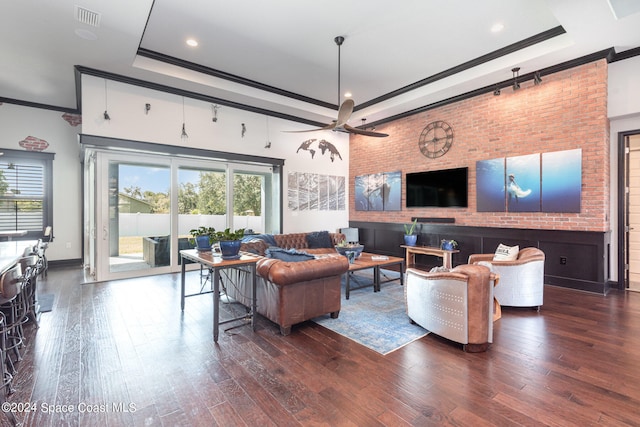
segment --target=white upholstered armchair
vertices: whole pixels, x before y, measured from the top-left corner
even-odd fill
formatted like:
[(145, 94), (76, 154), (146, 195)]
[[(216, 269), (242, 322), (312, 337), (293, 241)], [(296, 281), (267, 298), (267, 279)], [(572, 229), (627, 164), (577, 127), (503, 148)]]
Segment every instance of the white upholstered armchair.
[(495, 275), (486, 267), (478, 265), (460, 265), (447, 272), (428, 272), (410, 268), (406, 270), (405, 297), (408, 315), (411, 321), (440, 336), (462, 344), (464, 351), (471, 352), (486, 351), (493, 340), (493, 295)]
[(473, 254), (469, 256), (468, 264), (483, 263), (490, 263), (492, 271), (499, 275), (500, 279), (495, 289), (494, 294), (498, 302), (502, 306), (527, 307), (535, 307), (539, 309), (543, 304), (544, 284), (544, 269), (545, 255), (543, 251), (534, 247), (520, 249), (517, 259), (512, 261), (493, 261), (494, 254)]

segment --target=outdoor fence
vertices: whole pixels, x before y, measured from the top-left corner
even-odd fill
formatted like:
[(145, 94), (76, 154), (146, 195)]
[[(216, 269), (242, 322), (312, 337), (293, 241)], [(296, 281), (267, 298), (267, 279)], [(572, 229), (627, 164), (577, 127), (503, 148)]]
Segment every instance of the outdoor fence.
[[(119, 213), (119, 237), (138, 236), (158, 236), (170, 234), (170, 214), (125, 213)], [(189, 230), (197, 228), (201, 226), (210, 227), (214, 227), (218, 232), (226, 228), (226, 215), (190, 215), (186, 214), (178, 216), (178, 235), (183, 236), (189, 235)], [(233, 230), (242, 228), (251, 229), (257, 232), (264, 230), (264, 218), (260, 216), (233, 216)]]

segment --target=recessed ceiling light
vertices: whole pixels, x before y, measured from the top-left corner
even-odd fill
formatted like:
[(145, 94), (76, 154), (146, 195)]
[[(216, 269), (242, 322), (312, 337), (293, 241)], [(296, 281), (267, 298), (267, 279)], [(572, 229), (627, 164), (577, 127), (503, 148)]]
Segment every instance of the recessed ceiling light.
[(197, 40), (193, 39), (187, 39), (186, 42), (186, 44), (192, 47), (194, 47), (198, 46), (198, 44)]
[(495, 23), (491, 28), (491, 32), (496, 33), (501, 31), (504, 29), (504, 25), (501, 23)]
[(352, 97), (352, 93), (350, 92), (345, 92), (344, 96), (347, 98), (351, 98)]

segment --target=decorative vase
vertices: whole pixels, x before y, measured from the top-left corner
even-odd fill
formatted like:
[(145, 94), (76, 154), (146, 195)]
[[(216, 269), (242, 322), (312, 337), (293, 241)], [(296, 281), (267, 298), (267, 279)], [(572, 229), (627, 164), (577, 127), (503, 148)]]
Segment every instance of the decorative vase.
[(442, 242), (441, 247), (441, 249), (451, 251), (454, 249), (453, 244), (454, 243), (448, 242)]
[(211, 248), (210, 240), (208, 235), (201, 235), (195, 237), (196, 243), (196, 249), (204, 251), (205, 250), (210, 250)]
[(347, 251), (351, 251), (355, 253), (354, 258), (355, 259), (359, 258), (364, 248), (364, 245), (358, 245), (354, 244), (352, 245), (342, 246), (336, 245), (335, 247), (336, 251), (342, 255), (347, 256)]
[(405, 245), (410, 246), (415, 246), (417, 241), (417, 236), (416, 234), (412, 234), (410, 235), (404, 235), (404, 237)]
[(220, 248), (222, 259), (228, 260), (233, 259), (239, 259), (240, 257), (239, 253), (241, 245), (241, 240), (222, 240), (218, 243), (220, 244)]

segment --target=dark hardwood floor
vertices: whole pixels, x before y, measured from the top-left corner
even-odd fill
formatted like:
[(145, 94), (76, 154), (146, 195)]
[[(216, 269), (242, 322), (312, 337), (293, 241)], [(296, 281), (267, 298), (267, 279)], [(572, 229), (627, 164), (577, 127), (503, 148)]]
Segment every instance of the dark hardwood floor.
[[(261, 317), (255, 334), (246, 326), (222, 332), (217, 346), (212, 341), (211, 295), (187, 299), (184, 314), (179, 309), (179, 274), (82, 285), (80, 270), (51, 269), (47, 280), (39, 280), (39, 292), (56, 294), (52, 313), (42, 313), (39, 330), (27, 325), (28, 340), (14, 385), (16, 392), (7, 399), (16, 405), (30, 403), (29, 411), (16, 414), (28, 426), (78, 425), (83, 426), (291, 426), (300, 425), (357, 426), (447, 425), (466, 426), (537, 426), (640, 425), (640, 294), (615, 291), (606, 296), (553, 287), (545, 287), (545, 303), (541, 311), (504, 308), (502, 318), (495, 323), (494, 343), (487, 353), (465, 354), (460, 346), (431, 334), (385, 356), (310, 322), (295, 326), (291, 335), (282, 337), (277, 327)], [(198, 282), (197, 273), (190, 273), (190, 282)], [(1, 426), (10, 425), (2, 415)]]

